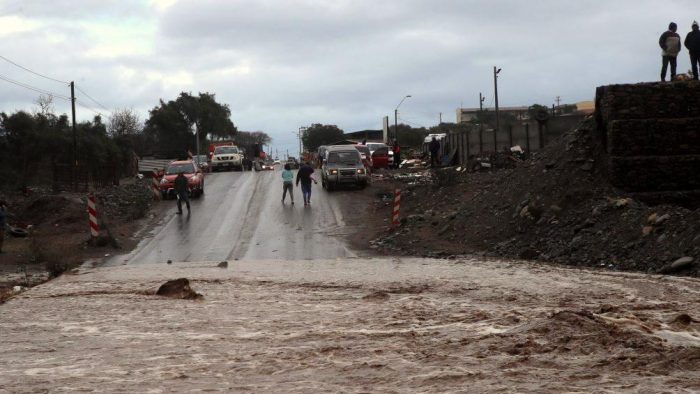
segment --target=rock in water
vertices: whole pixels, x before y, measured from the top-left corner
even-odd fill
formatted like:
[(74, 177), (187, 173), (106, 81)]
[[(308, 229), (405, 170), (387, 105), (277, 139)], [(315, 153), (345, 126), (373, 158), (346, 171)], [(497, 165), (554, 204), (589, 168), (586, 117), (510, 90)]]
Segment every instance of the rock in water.
[(227, 261), (224, 261), (220, 262), (217, 266), (217, 267), (222, 268), (226, 268), (228, 267), (228, 263)]
[(189, 284), (189, 280), (185, 278), (179, 278), (181, 279), (171, 280), (165, 283), (158, 288), (156, 295), (172, 298), (179, 299), (201, 299), (203, 296), (199, 294), (192, 290)]

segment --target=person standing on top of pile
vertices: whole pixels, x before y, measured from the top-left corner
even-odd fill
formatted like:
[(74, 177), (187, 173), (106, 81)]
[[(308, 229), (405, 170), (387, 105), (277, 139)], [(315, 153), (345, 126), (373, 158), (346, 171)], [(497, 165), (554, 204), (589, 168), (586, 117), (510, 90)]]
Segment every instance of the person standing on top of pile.
[(685, 39), (684, 45), (688, 50), (690, 55), (691, 67), (693, 75), (693, 80), (698, 80), (698, 69), (700, 62), (700, 32), (698, 22), (694, 21), (692, 25), (692, 30), (687, 35)]
[(431, 160), (431, 167), (438, 167), (439, 165), (439, 160), (440, 142), (438, 141), (437, 140), (435, 136), (433, 136), (431, 141), (429, 145), (429, 148)]
[(667, 69), (669, 64), (671, 65), (671, 76), (670, 80), (673, 81), (676, 75), (677, 65), (677, 56), (681, 49), (681, 41), (680, 36), (676, 33), (677, 29), (676, 23), (671, 22), (669, 26), (669, 30), (662, 34), (659, 40), (659, 44), (662, 50), (662, 60), (661, 81), (665, 81)]

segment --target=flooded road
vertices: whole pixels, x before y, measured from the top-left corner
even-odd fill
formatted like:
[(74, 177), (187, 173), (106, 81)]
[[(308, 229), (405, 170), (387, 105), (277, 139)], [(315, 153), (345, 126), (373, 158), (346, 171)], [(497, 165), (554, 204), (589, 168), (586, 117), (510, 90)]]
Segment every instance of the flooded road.
[(304, 208), (299, 187), (294, 189), (297, 204), (292, 206), (289, 200), (283, 205), (281, 201), (282, 186), (281, 173), (278, 165), (276, 171), (254, 172), (228, 172), (207, 174), (205, 180), (205, 194), (201, 199), (191, 199), (192, 214), (176, 215), (175, 200), (167, 200), (159, 204), (164, 216), (160, 224), (129, 255), (115, 256), (108, 261), (107, 265), (156, 263), (168, 261), (218, 261), (234, 259), (301, 259), (353, 257), (354, 253), (349, 250), (341, 237), (335, 236), (347, 231), (339, 204), (346, 200), (327, 193), (319, 186), (314, 188), (312, 196), (312, 207)]
[[(262, 392), (643, 392), (700, 392), (700, 283), (697, 279), (586, 271), (516, 262), (356, 259), (310, 261), (230, 261), (228, 269), (216, 268), (213, 263), (136, 264), (84, 270), (78, 274), (64, 276), (1, 305), (0, 392), (32, 391), (73, 392), (82, 391), (137, 392), (239, 391)], [(187, 276), (203, 301), (172, 300), (151, 295), (164, 280)]]

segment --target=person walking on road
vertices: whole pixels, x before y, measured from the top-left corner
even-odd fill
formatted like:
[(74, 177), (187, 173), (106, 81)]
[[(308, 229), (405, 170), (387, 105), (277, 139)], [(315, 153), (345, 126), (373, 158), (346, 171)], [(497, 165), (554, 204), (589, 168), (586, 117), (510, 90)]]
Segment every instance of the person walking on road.
[(284, 170), (282, 171), (283, 187), (283, 192), (282, 203), (284, 204), (287, 192), (289, 192), (290, 197), (291, 201), (291, 205), (294, 205), (293, 186), (293, 182), (294, 178), (293, 174), (291, 170), (291, 165), (288, 163), (284, 165)]
[(661, 81), (665, 81), (669, 63), (671, 66), (670, 80), (673, 81), (676, 76), (677, 64), (677, 56), (681, 49), (681, 41), (680, 36), (676, 33), (677, 27), (676, 23), (671, 22), (668, 30), (662, 34), (659, 40), (659, 44), (662, 50), (662, 60)]
[(311, 187), (311, 182), (317, 183), (316, 179), (314, 179), (312, 175), (315, 172), (309, 161), (303, 164), (298, 171), (296, 179), (296, 184), (298, 187), (301, 182), (302, 193), (305, 207), (310, 205)]
[(685, 47), (688, 49), (690, 55), (691, 67), (694, 80), (698, 80), (698, 69), (700, 65), (700, 32), (698, 22), (694, 21), (692, 25), (692, 30), (687, 35), (684, 42)]
[(178, 210), (177, 214), (182, 214), (182, 202), (184, 199), (187, 209), (189, 215), (190, 212), (190, 203), (188, 193), (188, 181), (183, 172), (179, 172), (174, 182), (174, 187), (177, 194), (177, 204)]
[(429, 148), (431, 160), (431, 167), (438, 167), (439, 165), (439, 159), (440, 143), (436, 138), (434, 135), (429, 145)]

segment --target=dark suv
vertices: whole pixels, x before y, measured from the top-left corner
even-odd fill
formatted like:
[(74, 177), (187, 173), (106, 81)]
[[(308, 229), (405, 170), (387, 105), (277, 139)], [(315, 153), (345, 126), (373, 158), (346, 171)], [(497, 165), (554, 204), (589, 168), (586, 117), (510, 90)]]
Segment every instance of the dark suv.
[(323, 158), (322, 169), (322, 184), (328, 191), (332, 191), (340, 185), (345, 184), (355, 185), (361, 188), (367, 187), (368, 181), (368, 174), (359, 151), (352, 145), (338, 145), (334, 146), (328, 146)]

